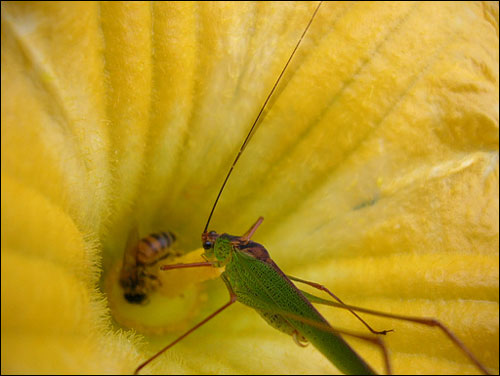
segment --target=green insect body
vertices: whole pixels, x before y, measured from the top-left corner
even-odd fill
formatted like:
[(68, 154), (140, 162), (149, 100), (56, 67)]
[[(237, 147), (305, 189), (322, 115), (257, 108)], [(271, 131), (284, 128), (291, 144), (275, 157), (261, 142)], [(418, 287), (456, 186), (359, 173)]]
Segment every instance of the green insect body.
[[(375, 374), (372, 368), (362, 360), (356, 352), (338, 335), (320, 328), (271, 312), (286, 312), (329, 326), (327, 322), (302, 293), (279, 268), (270, 257), (266, 249), (260, 244), (255, 242), (242, 240), (238, 237), (225, 234), (219, 235), (212, 233), (211, 238), (216, 237), (213, 247), (214, 252), (209, 252), (206, 256), (209, 261), (214, 261), (225, 264), (225, 271), (222, 275), (225, 281), (236, 296), (238, 301), (257, 310), (270, 325), (279, 330), (288, 334), (292, 334), (296, 331), (310, 342), (318, 350), (343, 372), (347, 374)], [(215, 260), (209, 258), (218, 255), (223, 257)]]

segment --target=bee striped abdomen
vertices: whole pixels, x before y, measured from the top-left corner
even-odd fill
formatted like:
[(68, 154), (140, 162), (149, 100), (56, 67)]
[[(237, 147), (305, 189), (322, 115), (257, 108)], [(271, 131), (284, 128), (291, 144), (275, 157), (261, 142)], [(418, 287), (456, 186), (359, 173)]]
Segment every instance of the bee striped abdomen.
[(151, 234), (145, 238), (141, 239), (137, 247), (136, 260), (137, 264), (148, 265), (156, 263), (159, 260), (169, 255), (168, 249), (172, 245), (176, 238), (172, 233), (168, 232), (162, 232), (158, 234)]

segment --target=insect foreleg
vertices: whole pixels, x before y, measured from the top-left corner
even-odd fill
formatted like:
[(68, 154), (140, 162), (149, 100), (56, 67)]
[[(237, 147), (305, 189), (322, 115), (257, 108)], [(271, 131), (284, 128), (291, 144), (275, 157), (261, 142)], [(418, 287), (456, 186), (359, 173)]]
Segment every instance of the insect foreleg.
[(350, 305), (342, 304), (323, 299), (303, 291), (301, 291), (310, 301), (314, 303), (328, 305), (340, 308), (364, 313), (372, 315), (396, 319), (397, 320), (407, 321), (432, 327), (436, 327), (440, 329), (467, 357), (481, 372), (487, 375), (490, 374), (486, 368), (465, 345), (449, 328), (436, 319), (401, 315), (378, 311), (359, 307)]
[(134, 376), (138, 374), (140, 370), (163, 353), (172, 347), (186, 337), (191, 333), (200, 327), (211, 319), (216, 316), (237, 301), (236, 296), (228, 284), (229, 295), (230, 293), (230, 298), (229, 302), (211, 314), (199, 323), (187, 331), (165, 347), (158, 352), (153, 356), (139, 366), (137, 368), (134, 372)]
[(199, 267), (214, 267), (214, 264), (210, 262), (199, 262), (197, 263), (182, 264), (163, 265), (159, 268), (162, 270), (167, 270), (184, 268)]
[[(341, 304), (345, 305), (345, 303), (328, 289), (324, 286), (320, 284), (295, 277), (287, 275), (288, 278), (294, 281), (306, 284), (313, 287), (326, 292)], [(390, 330), (377, 331), (371, 328), (369, 324), (364, 321), (357, 313), (352, 310), (348, 309), (351, 313), (367, 327), (373, 334), (377, 334), (384, 335), (395, 330), (392, 329)]]

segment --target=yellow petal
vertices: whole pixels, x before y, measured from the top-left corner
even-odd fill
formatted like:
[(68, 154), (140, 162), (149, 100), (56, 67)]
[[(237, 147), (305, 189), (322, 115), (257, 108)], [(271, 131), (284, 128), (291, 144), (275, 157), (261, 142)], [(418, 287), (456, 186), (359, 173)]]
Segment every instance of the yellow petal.
[[(110, 316), (104, 281), (115, 276), (130, 228), (137, 224), (142, 235), (161, 230), (173, 231), (178, 236), (178, 249), (187, 252), (199, 247), (199, 236), (223, 179), (250, 126), (314, 10), (316, 3), (2, 3), (2, 373), (128, 373), (179, 333), (140, 338), (129, 328), (119, 328)], [(210, 224), (217, 231), (241, 235), (260, 214), (266, 219), (255, 236), (285, 272), (325, 284), (348, 303), (403, 314), (436, 317), (451, 328), (493, 373), (498, 370), (498, 3), (324, 3), (272, 99), (261, 124), (239, 162)], [(286, 336), (272, 329), (254, 312), (240, 304), (197, 331), (143, 371), (162, 373), (333, 373), (337, 370), (313, 348), (300, 349)], [(386, 340), (396, 373), (469, 373), (478, 371), (437, 330), (386, 319), (365, 317), (375, 328), (396, 330)], [(208, 302), (195, 316), (201, 317), (226, 302), (227, 294), (221, 281), (209, 281), (193, 294)], [(321, 308), (335, 326), (363, 332), (363, 327), (347, 313)], [(353, 346), (380, 371), (384, 371), (378, 350), (353, 340)]]

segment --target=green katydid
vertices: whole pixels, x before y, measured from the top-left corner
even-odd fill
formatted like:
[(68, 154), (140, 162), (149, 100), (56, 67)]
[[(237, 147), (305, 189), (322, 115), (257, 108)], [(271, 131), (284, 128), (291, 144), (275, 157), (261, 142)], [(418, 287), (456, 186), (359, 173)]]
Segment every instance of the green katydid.
[[(344, 331), (333, 327), (326, 320), (314, 307), (312, 303), (329, 305), (349, 310), (374, 334), (385, 334), (392, 330), (375, 331), (354, 312), (356, 311), (403, 320), (440, 328), (448, 337), (470, 360), (482, 373), (489, 374), (486, 369), (455, 335), (445, 326), (436, 320), (431, 319), (390, 314), (347, 305), (322, 285), (286, 275), (273, 261), (264, 246), (250, 240), (264, 219), (260, 217), (242, 237), (208, 231), (209, 224), (220, 197), (235, 166), (254, 133), (264, 110), (322, 4), (320, 1), (308, 24), (261, 108), (250, 130), (229, 170), (217, 195), (201, 237), (204, 253), (205, 262), (186, 264), (163, 265), (162, 270), (197, 267), (210, 267), (225, 268), (221, 276), (229, 291), (230, 301), (169, 344), (134, 370), (136, 374), (148, 364), (201, 326), (238, 301), (256, 310), (272, 327), (292, 336), (295, 342), (301, 346), (308, 341), (341, 371), (347, 374), (376, 374), (375, 370), (345, 342), (341, 335), (347, 335), (373, 342), (381, 348), (385, 363), (387, 373), (391, 373), (389, 358), (385, 346), (379, 337)], [(326, 292), (339, 303), (323, 299), (300, 290), (292, 281), (306, 284)]]

